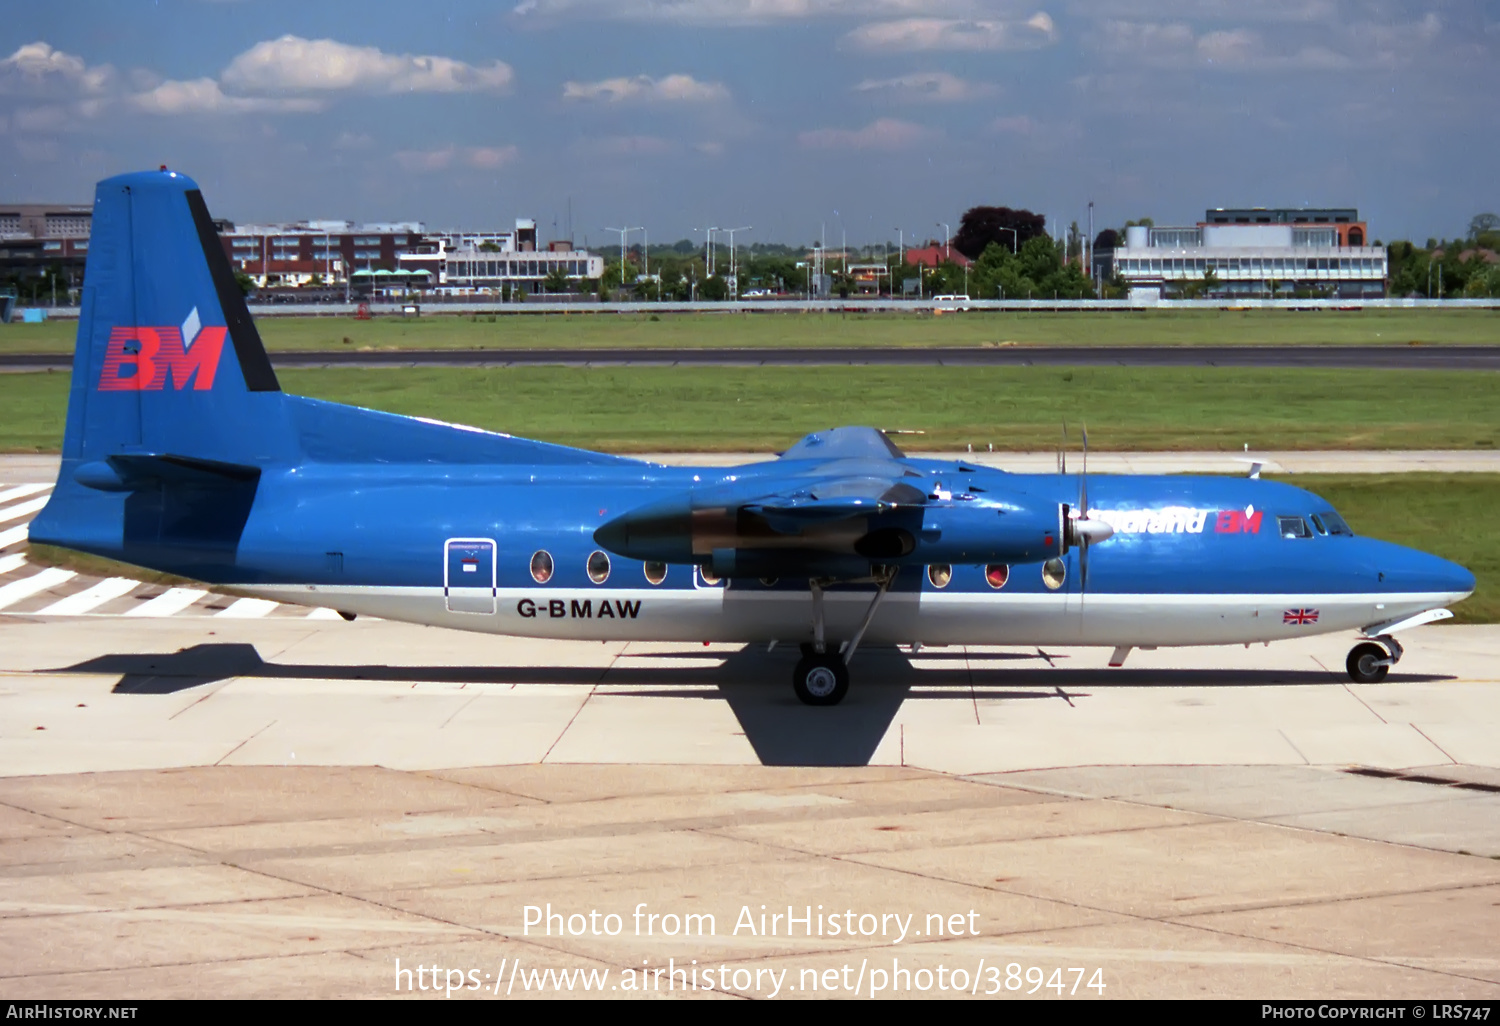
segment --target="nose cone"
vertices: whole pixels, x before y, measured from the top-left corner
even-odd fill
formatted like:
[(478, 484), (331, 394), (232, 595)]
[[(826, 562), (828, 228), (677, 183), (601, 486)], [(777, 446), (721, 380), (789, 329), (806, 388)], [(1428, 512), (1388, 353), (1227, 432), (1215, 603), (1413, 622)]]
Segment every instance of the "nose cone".
[(1383, 576), (1383, 582), (1387, 589), (1394, 592), (1440, 594), (1445, 602), (1456, 602), (1472, 594), (1475, 588), (1475, 577), (1468, 569), (1452, 561), (1413, 549), (1391, 545), (1384, 548), (1376, 562), (1377, 568)]

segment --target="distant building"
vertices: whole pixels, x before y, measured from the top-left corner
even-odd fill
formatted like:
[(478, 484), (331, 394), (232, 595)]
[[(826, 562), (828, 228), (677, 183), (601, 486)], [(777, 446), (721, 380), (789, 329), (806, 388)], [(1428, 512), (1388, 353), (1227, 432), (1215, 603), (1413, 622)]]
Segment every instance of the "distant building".
[(973, 263), (964, 254), (948, 245), (931, 242), (927, 247), (905, 249), (904, 258), (906, 265), (935, 268), (945, 263), (952, 263), (961, 268), (968, 268)]
[(396, 270), (399, 256), (425, 244), (424, 226), (418, 222), (356, 224), (346, 221), (319, 220), (290, 223), (234, 225), (225, 221), (219, 237), (234, 271), (247, 275), (261, 288), (278, 285), (301, 286), (320, 281), (330, 284), (341, 281), (352, 271)]
[(51, 268), (59, 268), (74, 288), (81, 283), (88, 250), (92, 213), (91, 205), (47, 204), (12, 204), (0, 207), (0, 277), (34, 278)]
[(1212, 274), (1214, 283), (1204, 293), (1221, 298), (1291, 296), (1299, 291), (1339, 298), (1370, 298), (1384, 296), (1389, 263), (1384, 248), (1367, 246), (1368, 230), (1354, 209), (1220, 209), (1207, 210), (1204, 221), (1193, 227), (1128, 227), (1124, 244), (1109, 254), (1099, 253), (1111, 266), (1095, 268), (1106, 275), (1116, 274), (1128, 283), (1133, 293), (1178, 294)]
[(559, 265), (570, 278), (597, 278), (603, 275), (603, 259), (573, 249), (571, 242), (553, 241), (546, 252), (538, 252), (535, 219), (517, 219), (513, 230), (453, 230), (430, 232), (419, 222), (356, 224), (344, 221), (311, 221), (271, 225), (224, 225), (220, 238), (235, 270), (248, 276), (260, 287), (350, 283), (361, 292), (385, 295), (417, 290), (434, 290), (460, 294), (498, 290), (507, 285), (537, 292), (543, 279)]

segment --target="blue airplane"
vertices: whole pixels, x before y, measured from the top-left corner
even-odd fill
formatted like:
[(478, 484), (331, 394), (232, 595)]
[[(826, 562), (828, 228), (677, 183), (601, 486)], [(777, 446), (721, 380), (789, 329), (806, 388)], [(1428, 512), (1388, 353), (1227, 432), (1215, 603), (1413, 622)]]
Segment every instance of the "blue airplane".
[(1472, 593), (1475, 577), (1458, 564), (1355, 534), (1328, 502), (1303, 489), (1247, 477), (1028, 475), (904, 455), (880, 430), (850, 426), (809, 435), (769, 462), (718, 468), (673, 467), (284, 394), (247, 309), (197, 185), (165, 169), (117, 176), (98, 184), (59, 481), (30, 538), (274, 600), (466, 630), (560, 639), (765, 643), (801, 646), (792, 684), (803, 703), (832, 706), (848, 692), (848, 666), (861, 644), (935, 646), (952, 644), (1106, 646), (1119, 666), (1133, 648), (1265, 642), (1354, 629), (1361, 633), (1346, 662), (1352, 680), (1378, 681), (1403, 654), (1395, 633), (1451, 614), (1444, 608)]

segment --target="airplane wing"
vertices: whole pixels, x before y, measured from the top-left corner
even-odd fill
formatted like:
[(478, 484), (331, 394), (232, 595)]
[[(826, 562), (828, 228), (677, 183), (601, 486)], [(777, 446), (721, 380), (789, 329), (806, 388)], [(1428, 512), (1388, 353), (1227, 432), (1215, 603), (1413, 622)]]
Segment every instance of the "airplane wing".
[(1033, 563), (1063, 551), (1061, 507), (1049, 499), (1035, 500), (1022, 493), (981, 495), (945, 487), (963, 476), (959, 468), (914, 466), (878, 429), (854, 427), (809, 434), (776, 460), (724, 482), (699, 485), (677, 496), (628, 511), (600, 527), (593, 537), (606, 549), (631, 559), (704, 565), (720, 576), (867, 576), (873, 561)]

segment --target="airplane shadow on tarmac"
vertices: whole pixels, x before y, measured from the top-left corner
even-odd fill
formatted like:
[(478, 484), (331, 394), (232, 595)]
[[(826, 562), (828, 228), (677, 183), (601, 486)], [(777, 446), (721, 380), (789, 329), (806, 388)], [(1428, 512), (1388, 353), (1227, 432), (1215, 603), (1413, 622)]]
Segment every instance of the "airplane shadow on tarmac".
[[(796, 648), (769, 652), (754, 646), (735, 652), (642, 654), (653, 666), (632, 666), (629, 652), (607, 667), (327, 665), (265, 662), (251, 643), (208, 643), (165, 654), (109, 654), (50, 672), (119, 675), (114, 694), (170, 694), (235, 678), (434, 683), (577, 685), (614, 695), (695, 700), (724, 698), (763, 765), (828, 766), (867, 765), (905, 701), (1062, 701), (1072, 706), (1093, 696), (1086, 690), (1116, 687), (1251, 687), (1341, 684), (1343, 674), (1306, 670), (1078, 668), (1066, 666), (1067, 656), (1030, 652), (966, 654), (960, 650), (924, 651), (915, 657), (893, 649), (863, 649), (850, 666), (854, 680), (846, 699), (838, 706), (817, 709), (799, 703), (789, 684)], [(1449, 680), (1446, 675), (1392, 674), (1387, 683)], [(721, 665), (702, 666), (705, 657), (722, 661)], [(996, 662), (1016, 662), (1016, 667), (995, 667)]]

